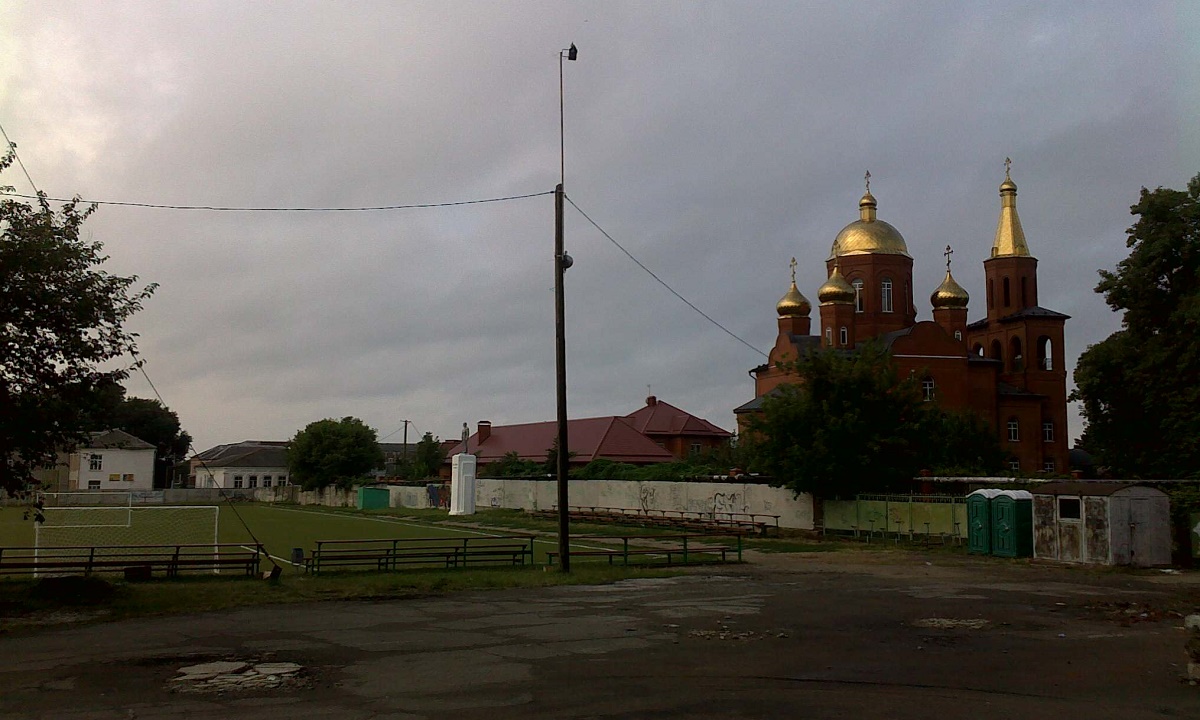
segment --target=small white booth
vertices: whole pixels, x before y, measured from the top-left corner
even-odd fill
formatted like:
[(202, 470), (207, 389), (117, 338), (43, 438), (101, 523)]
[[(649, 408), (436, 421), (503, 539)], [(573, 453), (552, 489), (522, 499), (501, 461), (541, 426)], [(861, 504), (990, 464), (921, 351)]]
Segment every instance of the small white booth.
[(476, 511), (476, 473), (477, 459), (475, 455), (464, 453), (453, 455), (452, 460), (450, 515), (473, 515)]

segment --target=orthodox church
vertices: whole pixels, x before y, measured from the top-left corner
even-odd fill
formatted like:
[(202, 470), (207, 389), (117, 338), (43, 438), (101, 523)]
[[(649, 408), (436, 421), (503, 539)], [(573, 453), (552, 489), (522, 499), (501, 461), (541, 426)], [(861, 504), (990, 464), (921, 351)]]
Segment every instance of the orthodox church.
[(812, 334), (811, 304), (795, 285), (795, 258), (792, 259), (792, 285), (777, 305), (778, 335), (767, 362), (751, 371), (755, 379), (755, 399), (736, 409), (741, 427), (748, 414), (759, 410), (765, 396), (793, 378), (777, 365), (817, 348), (849, 349), (876, 338), (888, 349), (900, 375), (919, 376), (925, 399), (955, 410), (970, 410), (993, 426), (1004, 448), (1012, 454), (1012, 471), (1062, 473), (1068, 470), (1066, 370), (1063, 361), (1064, 326), (1068, 316), (1038, 305), (1037, 259), (1031, 255), (1016, 208), (1017, 187), (1007, 171), (1000, 189), (1000, 216), (989, 258), (984, 260), (986, 315), (968, 324), (969, 293), (955, 281), (950, 270), (951, 248), (946, 247), (946, 277), (930, 296), (933, 320), (917, 322), (912, 273), (913, 262), (900, 231), (877, 217), (877, 201), (870, 191), (869, 172), (866, 192), (859, 202), (860, 217), (838, 232), (826, 263), (828, 279), (817, 291), (819, 320), (818, 334)]

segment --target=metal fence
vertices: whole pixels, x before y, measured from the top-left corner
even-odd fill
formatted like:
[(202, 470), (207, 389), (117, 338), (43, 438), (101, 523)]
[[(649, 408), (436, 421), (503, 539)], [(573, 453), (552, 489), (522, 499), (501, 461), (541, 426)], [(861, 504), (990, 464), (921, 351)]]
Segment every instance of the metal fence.
[(824, 530), (851, 533), (855, 535), (897, 535), (965, 538), (967, 529), (967, 511), (964, 497), (940, 495), (879, 495), (861, 494), (854, 500), (827, 500), (823, 502)]

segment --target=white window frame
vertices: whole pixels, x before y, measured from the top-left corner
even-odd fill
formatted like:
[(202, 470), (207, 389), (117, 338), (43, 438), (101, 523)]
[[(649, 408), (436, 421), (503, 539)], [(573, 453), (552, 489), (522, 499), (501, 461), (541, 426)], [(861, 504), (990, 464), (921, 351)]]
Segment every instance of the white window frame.
[(1013, 443), (1020, 442), (1019, 421), (1015, 418), (1007, 421), (1008, 437), (1008, 441)]
[(1043, 442), (1054, 442), (1054, 425), (1053, 421), (1045, 421), (1043, 424)]
[(883, 279), (881, 282), (881, 311), (888, 313), (893, 312), (893, 288), (891, 279)]
[(233, 484), (233, 488), (237, 489), (238, 488), (242, 488), (244, 484), (242, 480), (238, 479), (234, 479)]
[(828, 347), (833, 347), (833, 342), (832, 327), (830, 326), (826, 328), (825, 332), (826, 346)]
[(1056, 472), (1056, 462), (1052, 459), (1045, 459), (1043, 463), (1043, 472), (1048, 473), (1052, 473)]
[(840, 343), (843, 347), (848, 345), (848, 329), (845, 325), (840, 328)]
[(88, 480), (88, 490), (101, 490), (101, 480)]
[(91, 453), (89, 456), (89, 471), (99, 471), (103, 469), (103, 455), (100, 453)]
[(1020, 465), (1019, 460), (1010, 460), (1009, 466), (1011, 471), (1020, 471)]
[(861, 278), (853, 280), (852, 284), (855, 292), (855, 313), (864, 313), (864, 303), (863, 289), (864, 285), (863, 280)]
[(936, 383), (932, 377), (925, 377), (922, 381), (922, 390), (925, 402), (931, 402), (934, 398)]

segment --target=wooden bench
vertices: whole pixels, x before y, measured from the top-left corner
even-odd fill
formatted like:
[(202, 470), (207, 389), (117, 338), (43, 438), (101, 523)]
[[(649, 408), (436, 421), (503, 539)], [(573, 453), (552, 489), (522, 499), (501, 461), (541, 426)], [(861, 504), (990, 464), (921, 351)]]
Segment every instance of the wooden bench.
[(230, 544), (181, 544), (174, 545), (77, 546), (50, 548), (20, 547), (0, 548), (0, 574), (31, 574), (35, 576), (46, 574), (79, 574), (90, 575), (95, 573), (136, 571), (141, 570), (146, 576), (158, 570), (168, 577), (175, 577), (186, 571), (220, 571), (228, 568), (242, 571), (248, 577), (258, 573), (265, 551), (261, 545)]
[(364, 568), (382, 571), (398, 570), (403, 566), (421, 565), (448, 568), (505, 562), (514, 565), (522, 565), (533, 560), (532, 536), (510, 536), (486, 537), (460, 538), (426, 538), (355, 540), (331, 540), (317, 541), (316, 546), (305, 560), (305, 570), (315, 574), (330, 568)]
[[(736, 553), (737, 561), (741, 560), (742, 554), (741, 535), (736, 535), (737, 542), (735, 547), (691, 542), (691, 536), (668, 536), (664, 538), (622, 537), (622, 547), (602, 548), (592, 547), (570, 551), (570, 556), (595, 557), (607, 557), (609, 564), (613, 565), (616, 558), (621, 558), (624, 565), (628, 565), (630, 557), (642, 556), (647, 557), (665, 557), (668, 565), (674, 564), (676, 557), (681, 558), (683, 563), (688, 563), (697, 555), (711, 555), (714, 562), (718, 556), (721, 562), (728, 562), (730, 553)], [(630, 540), (648, 542), (660, 542), (666, 539), (667, 543), (652, 547), (630, 547)], [(571, 540), (612, 540), (617, 538), (602, 536), (574, 536)], [(555, 551), (547, 553), (547, 563), (553, 565), (561, 553)], [(700, 536), (706, 541), (712, 538), (708, 535)]]

